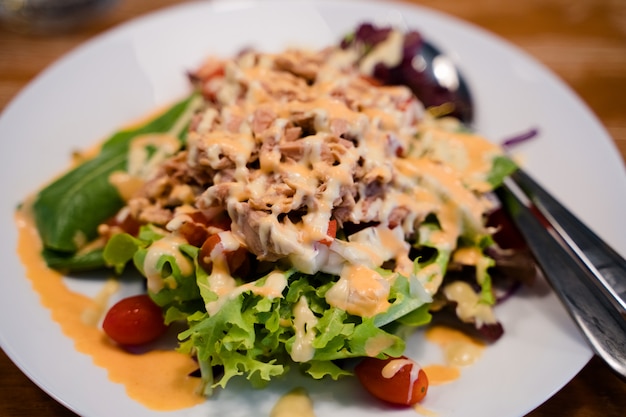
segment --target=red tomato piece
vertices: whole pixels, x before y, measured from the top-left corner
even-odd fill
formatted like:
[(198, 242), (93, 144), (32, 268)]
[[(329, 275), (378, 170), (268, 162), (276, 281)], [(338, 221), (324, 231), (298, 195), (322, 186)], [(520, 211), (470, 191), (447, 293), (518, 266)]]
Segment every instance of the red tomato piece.
[(325, 245), (330, 246), (331, 245), (333, 240), (336, 238), (337, 230), (337, 222), (335, 219), (331, 219), (328, 224), (327, 233), (328, 238), (324, 239), (319, 242)]
[(203, 225), (207, 228), (216, 228), (222, 230), (231, 230), (231, 220), (226, 212), (217, 213), (217, 214), (212, 213), (210, 217), (206, 215), (199, 211), (198, 211), (188, 214), (193, 220), (195, 222)]
[[(229, 271), (233, 274), (237, 273), (241, 274), (246, 272), (246, 268), (249, 261), (248, 253), (247, 249), (243, 247), (240, 247), (234, 251), (229, 251), (222, 248), (222, 253), (225, 258), (229, 268)], [(201, 247), (199, 257), (199, 263), (209, 274), (212, 270), (212, 265), (210, 261), (211, 254), (216, 247), (216, 246), (221, 245), (221, 238), (217, 233), (208, 237)]]
[(378, 358), (366, 358), (359, 363), (355, 369), (356, 376), (367, 391), (378, 399), (394, 404), (401, 405), (412, 405), (421, 401), (426, 395), (428, 388), (428, 380), (426, 374), (415, 361), (414, 361), (403, 356), (398, 358), (376, 359)]
[(232, 252), (227, 252), (227, 260), (229, 268), (230, 273), (241, 277), (245, 277), (249, 273), (250, 263), (249, 253), (246, 248), (240, 247), (236, 251)]
[(327, 231), (327, 235), (334, 239), (336, 237), (337, 231), (337, 222), (335, 219), (331, 219), (329, 222)]
[(147, 294), (143, 294), (123, 299), (111, 307), (105, 316), (102, 327), (104, 331), (112, 340), (121, 345), (130, 346), (136, 346), (146, 344), (155, 340), (163, 334), (167, 327), (164, 323), (163, 314), (161, 308), (153, 302)]
[(190, 244), (198, 247), (202, 245), (207, 238), (209, 234), (205, 227), (200, 224), (192, 222), (184, 222), (180, 227), (177, 232), (184, 237)]
[(119, 214), (107, 220), (105, 223), (110, 228), (103, 234), (108, 240), (115, 231), (115, 229), (119, 229), (119, 231), (125, 232), (137, 237), (141, 224), (136, 218), (129, 214), (121, 216)]
[(213, 234), (208, 237), (205, 241), (201, 247), (201, 251), (203, 256), (206, 257), (210, 257), (211, 252), (212, 252), (217, 245), (221, 243), (221, 239), (218, 234)]

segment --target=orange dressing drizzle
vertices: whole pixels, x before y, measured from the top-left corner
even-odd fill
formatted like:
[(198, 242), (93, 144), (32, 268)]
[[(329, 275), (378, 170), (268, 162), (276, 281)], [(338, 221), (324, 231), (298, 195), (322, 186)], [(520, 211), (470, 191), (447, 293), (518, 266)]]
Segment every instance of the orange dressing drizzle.
[(460, 376), (460, 370), (457, 368), (452, 366), (439, 364), (432, 364), (423, 367), (424, 372), (427, 374), (429, 385), (433, 385), (433, 386), (446, 384), (458, 379)]
[(434, 364), (423, 367), (424, 372), (428, 375), (429, 384), (434, 385), (439, 385), (451, 382), (459, 378), (461, 373), (460, 368), (474, 363), (481, 357), (485, 344), (457, 330), (441, 326), (433, 326), (426, 330), (425, 336), (427, 340), (440, 346), (443, 352), (446, 364)]
[(418, 403), (419, 404), (414, 405), (413, 408), (417, 413), (422, 415), (426, 417), (435, 417), (439, 415), (438, 413), (432, 410), (426, 408), (422, 405)]
[(85, 320), (85, 313), (90, 314), (99, 309), (98, 300), (70, 291), (64, 283), (62, 274), (48, 268), (40, 255), (41, 243), (32, 221), (25, 212), (17, 211), (15, 217), (19, 234), (17, 251), (26, 270), (26, 275), (40, 298), (42, 305), (50, 310), (52, 319), (60, 325), (63, 333), (74, 341), (74, 345), (77, 351), (91, 356), (94, 364), (107, 370), (109, 379), (113, 382), (124, 385), (128, 396), (149, 408), (154, 410), (165, 411), (177, 410), (193, 406), (203, 402), (205, 398), (195, 393), (200, 380), (187, 376), (198, 367), (189, 356), (171, 350), (154, 350), (141, 354), (133, 354), (123, 350), (110, 342), (93, 320)]

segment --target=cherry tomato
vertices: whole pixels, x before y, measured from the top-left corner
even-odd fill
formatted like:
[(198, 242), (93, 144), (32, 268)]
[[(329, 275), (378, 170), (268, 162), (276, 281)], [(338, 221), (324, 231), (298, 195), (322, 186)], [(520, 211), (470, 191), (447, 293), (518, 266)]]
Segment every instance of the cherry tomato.
[(399, 405), (412, 405), (422, 400), (425, 396), (428, 389), (428, 380), (425, 372), (421, 369), (417, 363), (403, 356), (398, 358), (376, 359), (378, 358), (366, 358), (359, 363), (355, 368), (355, 372), (360, 382), (368, 392), (380, 400)]
[(142, 345), (155, 340), (165, 332), (167, 326), (164, 323), (163, 316), (161, 308), (154, 303), (146, 293), (141, 295), (133, 296), (123, 299), (111, 307), (104, 318), (103, 325), (103, 330), (112, 340), (121, 345), (132, 346)]

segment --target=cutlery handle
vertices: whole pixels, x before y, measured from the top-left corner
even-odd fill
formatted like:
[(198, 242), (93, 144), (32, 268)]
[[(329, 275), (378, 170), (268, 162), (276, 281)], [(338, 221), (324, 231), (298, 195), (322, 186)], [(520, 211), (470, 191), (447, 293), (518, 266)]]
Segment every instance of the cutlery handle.
[(622, 378), (626, 381), (626, 321), (614, 307), (612, 303), (604, 294), (600, 287), (593, 284), (590, 273), (584, 266), (541, 222), (525, 203), (519, 189), (514, 191), (514, 185), (503, 185), (498, 192), (500, 200), (509, 213), (525, 239), (535, 258), (552, 287), (581, 331), (587, 339), (595, 353), (600, 357)]
[(626, 313), (626, 260), (615, 251), (527, 174), (522, 169), (511, 176), (516, 183), (529, 197), (533, 203), (541, 213), (551, 224), (556, 231), (566, 242), (591, 272), (604, 289), (608, 293), (622, 313)]

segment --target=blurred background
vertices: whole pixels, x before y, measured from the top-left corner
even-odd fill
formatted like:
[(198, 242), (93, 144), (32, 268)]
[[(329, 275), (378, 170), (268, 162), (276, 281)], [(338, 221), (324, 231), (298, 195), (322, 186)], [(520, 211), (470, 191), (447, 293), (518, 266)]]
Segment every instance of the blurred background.
[[(480, 26), (506, 39), (535, 57), (551, 69), (575, 90), (599, 117), (614, 139), (622, 154), (626, 156), (626, 126), (623, 106), (626, 89), (626, 0), (405, 0), (405, 2), (423, 5), (453, 15)], [(172, 0), (0, 0), (0, 75), (0, 105), (4, 106), (19, 90), (23, 85), (53, 61), (85, 40), (130, 18), (180, 2)], [(14, 14), (32, 15), (38, 10), (44, 15), (27, 36), (19, 33), (29, 33), (28, 25)], [(16, 41), (22, 48), (11, 47)], [(52, 8), (51, 3), (59, 4), (58, 9)], [(78, 21), (73, 21), (71, 15), (78, 16)]]

